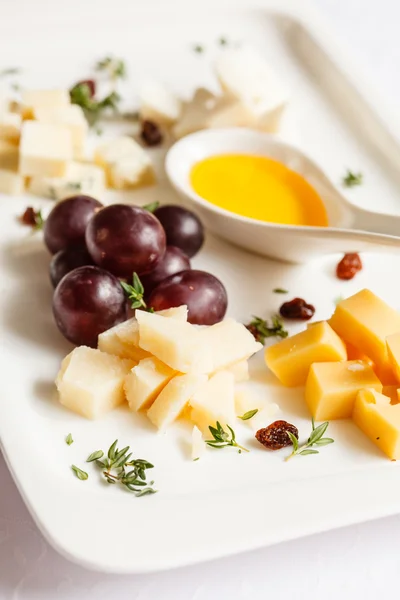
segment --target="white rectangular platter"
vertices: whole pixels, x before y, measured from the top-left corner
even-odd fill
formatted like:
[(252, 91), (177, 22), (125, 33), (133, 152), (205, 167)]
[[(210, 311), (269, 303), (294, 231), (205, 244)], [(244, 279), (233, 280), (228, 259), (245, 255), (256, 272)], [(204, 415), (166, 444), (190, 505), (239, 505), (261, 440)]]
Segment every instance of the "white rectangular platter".
[[(252, 450), (249, 454), (209, 450), (199, 462), (190, 461), (190, 432), (182, 423), (158, 436), (144, 417), (134, 416), (123, 407), (98, 422), (87, 421), (58, 406), (53, 382), (63, 356), (70, 350), (53, 323), (48, 269), (49, 257), (40, 241), (29, 246), (22, 239), (27, 235), (15, 219), (27, 204), (41, 204), (28, 196), (19, 198), (0, 197), (1, 231), (1, 360), (0, 439), (3, 453), (22, 495), (45, 536), (61, 553), (85, 566), (109, 572), (136, 573), (169, 568), (210, 559), (381, 516), (400, 512), (400, 473), (398, 465), (387, 460), (350, 422), (331, 423), (329, 433), (336, 441), (317, 456), (299, 457), (285, 464), (285, 452), (269, 453), (257, 444), (245, 423), (235, 427), (239, 439)], [(29, 87), (69, 85), (84, 77), (91, 64), (109, 52), (126, 58), (130, 75), (122, 91), (126, 100), (135, 96), (135, 82), (148, 76), (166, 81), (186, 97), (198, 85), (216, 86), (210, 64), (221, 34), (234, 42), (250, 41), (261, 50), (292, 88), (292, 98), (282, 136), (300, 146), (318, 161), (334, 181), (339, 181), (347, 167), (364, 172), (366, 184), (351, 195), (352, 201), (387, 212), (400, 212), (400, 192), (395, 170), (400, 154), (400, 130), (372, 89), (349, 77), (359, 73), (340, 52), (317, 17), (301, 3), (283, 0), (252, 7), (249, 2), (230, 2), (227, 10), (215, 8), (215, 2), (202, 2), (197, 10), (184, 3), (148, 2), (145, 7), (124, 4), (124, 14), (101, 4), (94, 16), (84, 3), (72, 0), (47, 17), (43, 40), (22, 21), (16, 37), (13, 23), (0, 22), (0, 36), (7, 49), (7, 64), (24, 66), (23, 84)], [(334, 277), (335, 256), (302, 266), (284, 265), (249, 254), (208, 235), (205, 247), (192, 263), (219, 276), (229, 290), (229, 314), (246, 323), (253, 314), (267, 317), (277, 311), (282, 298), (271, 291), (278, 286), (289, 289), (291, 297), (302, 296), (317, 307), (316, 320), (331, 315), (336, 297), (368, 287), (399, 309), (397, 272), (400, 267), (399, 257), (365, 255), (365, 268), (353, 282), (341, 282)], [(102, 484), (93, 468), (87, 482), (74, 478), (69, 465), (80, 464), (93, 449), (107, 448), (115, 438), (155, 464), (154, 477), (159, 494), (139, 499)], [(259, 355), (251, 361), (252, 383), (281, 407), (279, 416), (298, 425), (301, 439), (309, 434), (310, 423), (300, 390), (284, 390), (273, 380)], [(117, 198), (142, 204), (151, 200), (178, 201), (162, 176), (162, 151), (155, 151), (161, 183), (154, 188)], [(191, 49), (198, 42), (207, 50), (199, 56)], [(70, 431), (75, 441), (70, 447), (63, 440)]]

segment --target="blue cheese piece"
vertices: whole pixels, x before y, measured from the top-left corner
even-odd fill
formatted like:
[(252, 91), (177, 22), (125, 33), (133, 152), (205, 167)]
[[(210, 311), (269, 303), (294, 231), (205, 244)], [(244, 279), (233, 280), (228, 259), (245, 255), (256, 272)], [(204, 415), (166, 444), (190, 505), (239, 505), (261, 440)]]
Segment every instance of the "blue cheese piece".
[(155, 180), (153, 166), (150, 158), (143, 148), (132, 139), (126, 136), (122, 136), (106, 142), (98, 147), (95, 151), (94, 156), (94, 160), (96, 164), (104, 169), (107, 181), (109, 187), (116, 189), (130, 189), (153, 184)]
[(64, 177), (49, 177), (33, 176), (30, 180), (28, 186), (28, 191), (33, 194), (42, 197), (46, 197), (57, 201), (76, 194), (90, 195), (96, 198), (103, 196), (105, 189), (105, 175), (103, 170), (99, 167), (86, 163), (72, 162), (68, 164)]
[(65, 176), (69, 162), (72, 160), (73, 152), (72, 139), (70, 131), (64, 127), (35, 121), (25, 121), (22, 127), (21, 134), (19, 170), (21, 175), (30, 176), (55, 177), (61, 177)]

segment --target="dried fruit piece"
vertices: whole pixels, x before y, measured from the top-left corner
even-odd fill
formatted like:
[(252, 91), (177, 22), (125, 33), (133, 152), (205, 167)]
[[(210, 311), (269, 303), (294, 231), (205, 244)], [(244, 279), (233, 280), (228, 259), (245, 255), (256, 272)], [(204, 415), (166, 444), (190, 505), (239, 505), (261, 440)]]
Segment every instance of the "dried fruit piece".
[(264, 446), (268, 449), (273, 450), (277, 450), (292, 445), (288, 432), (294, 435), (298, 439), (299, 435), (298, 430), (295, 426), (283, 420), (277, 420), (268, 426), (257, 431), (255, 435), (256, 439)]
[(280, 312), (281, 316), (287, 319), (292, 319), (309, 320), (315, 314), (315, 309), (313, 305), (307, 303), (304, 299), (296, 297), (293, 300), (283, 303), (280, 308)]
[(336, 274), (339, 279), (345, 280), (349, 280), (353, 278), (363, 267), (361, 259), (358, 253), (349, 253), (344, 255), (344, 256), (338, 264), (336, 270)]
[(27, 207), (24, 212), (20, 217), (20, 222), (25, 225), (29, 226), (37, 230), (42, 228), (44, 221), (40, 210), (36, 211), (33, 207)]
[(161, 130), (157, 124), (152, 121), (148, 120), (144, 120), (142, 123), (142, 127), (140, 135), (144, 143), (148, 146), (154, 146), (160, 144), (163, 140), (163, 136)]

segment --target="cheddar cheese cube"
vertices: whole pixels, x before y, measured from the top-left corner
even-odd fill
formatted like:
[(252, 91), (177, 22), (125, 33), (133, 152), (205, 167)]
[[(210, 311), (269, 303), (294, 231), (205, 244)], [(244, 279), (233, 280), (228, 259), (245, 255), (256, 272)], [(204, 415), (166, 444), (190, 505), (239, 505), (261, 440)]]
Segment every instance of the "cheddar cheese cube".
[(333, 330), (326, 321), (322, 321), (300, 333), (279, 342), (265, 350), (265, 359), (267, 365), (283, 384), (290, 387), (304, 385), (311, 365), (316, 362), (322, 362), (346, 360), (347, 356), (345, 344)]
[(39, 109), (48, 109), (63, 108), (70, 105), (70, 96), (68, 90), (64, 89), (47, 89), (45, 90), (26, 90), (22, 92), (22, 114), (24, 119), (30, 119), (34, 118), (35, 111)]
[(72, 160), (73, 154), (72, 140), (70, 132), (64, 127), (31, 121), (27, 121), (23, 124), (21, 136), (19, 170), (21, 174), (26, 176), (63, 177), (67, 170), (68, 163)]
[(352, 415), (354, 403), (358, 392), (364, 388), (372, 388), (382, 393), (382, 385), (370, 365), (362, 361), (351, 361), (315, 363), (311, 365), (305, 388), (305, 399), (311, 413), (315, 420), (320, 421), (348, 418)]
[(331, 326), (342, 339), (356, 347), (360, 351), (366, 354), (376, 364), (377, 368), (386, 371), (390, 368), (386, 343), (386, 337), (400, 331), (400, 314), (372, 292), (366, 289), (340, 302), (329, 322)]
[(24, 190), (24, 178), (19, 174), (11, 170), (1, 169), (0, 167), (0, 193), (11, 195), (16, 195), (21, 194)]
[(131, 371), (126, 377), (124, 387), (126, 396), (131, 410), (137, 411), (143, 409), (148, 409), (166, 385), (176, 374), (178, 373), (154, 357), (142, 359)]
[(224, 427), (229, 424), (232, 427), (236, 419), (235, 409), (234, 384), (234, 378), (233, 374), (227, 371), (222, 371), (213, 375), (192, 397), (189, 402), (192, 409), (190, 415), (192, 421), (209, 440), (211, 436), (209, 426), (216, 426), (217, 420)]
[(396, 460), (400, 458), (400, 404), (392, 405), (388, 397), (368, 388), (359, 392), (356, 399), (353, 412), (353, 419), (355, 423), (370, 439), (377, 446), (392, 460)]

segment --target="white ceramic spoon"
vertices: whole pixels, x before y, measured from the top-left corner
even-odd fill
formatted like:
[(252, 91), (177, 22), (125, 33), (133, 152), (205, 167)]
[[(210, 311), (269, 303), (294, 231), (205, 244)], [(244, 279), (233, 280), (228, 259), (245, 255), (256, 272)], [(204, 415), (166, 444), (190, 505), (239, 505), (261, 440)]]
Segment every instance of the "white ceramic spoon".
[[(339, 252), (379, 251), (400, 251), (400, 216), (396, 216), (377, 213), (354, 206), (346, 199), (314, 162), (299, 150), (271, 135), (247, 129), (233, 128), (208, 130), (192, 134), (175, 143), (168, 152), (165, 165), (168, 178), (178, 192), (197, 212), (211, 231), (231, 242), (259, 254), (292, 262), (303, 262), (318, 255)], [(190, 183), (190, 172), (193, 165), (204, 158), (225, 153), (239, 153), (260, 155), (275, 159), (305, 177), (323, 199), (328, 215), (329, 227), (292, 226), (275, 224), (241, 216), (212, 204), (195, 193)]]

